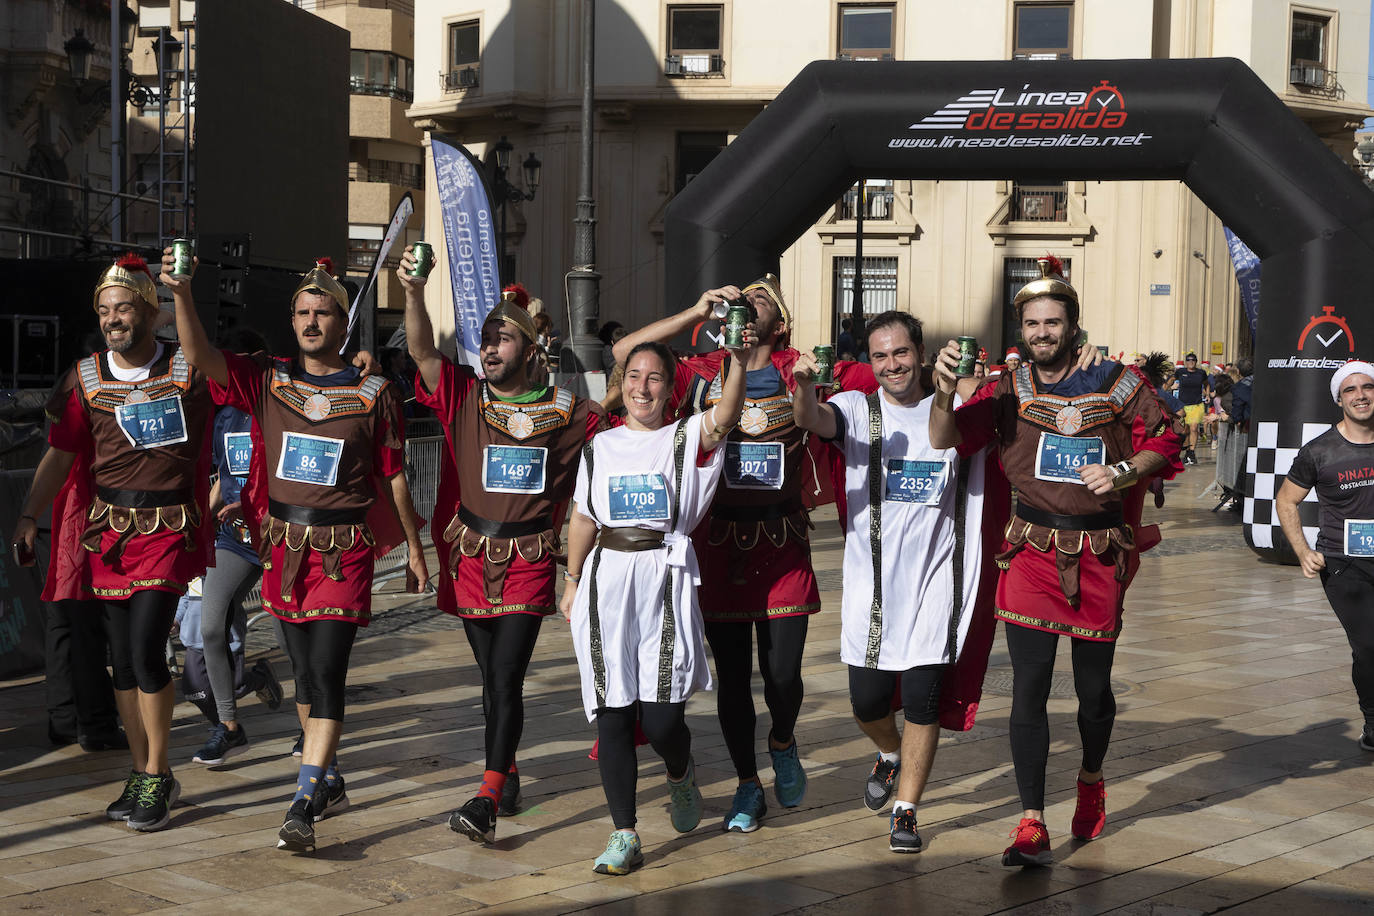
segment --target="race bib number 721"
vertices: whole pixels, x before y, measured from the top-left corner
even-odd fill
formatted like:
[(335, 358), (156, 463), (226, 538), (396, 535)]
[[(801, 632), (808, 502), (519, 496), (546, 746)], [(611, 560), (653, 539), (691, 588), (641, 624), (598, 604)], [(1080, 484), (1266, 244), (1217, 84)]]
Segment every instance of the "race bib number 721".
[(153, 448), (186, 442), (188, 438), (180, 395), (174, 395), (170, 397), (126, 403), (115, 408), (116, 421), (129, 443), (136, 448)]

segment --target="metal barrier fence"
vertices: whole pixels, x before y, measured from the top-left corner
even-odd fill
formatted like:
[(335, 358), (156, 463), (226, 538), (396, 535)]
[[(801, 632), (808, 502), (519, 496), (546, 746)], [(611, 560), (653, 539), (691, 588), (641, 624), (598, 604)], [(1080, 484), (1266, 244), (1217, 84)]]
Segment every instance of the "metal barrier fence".
[[(443, 452), (447, 446), (443, 434), (435, 436), (409, 437), (405, 441), (406, 459), (406, 474), (416, 511), (422, 518), (431, 519), (436, 502)], [(374, 589), (379, 584), (394, 578), (405, 576), (408, 557), (408, 547), (403, 543), (377, 561), (374, 576)]]

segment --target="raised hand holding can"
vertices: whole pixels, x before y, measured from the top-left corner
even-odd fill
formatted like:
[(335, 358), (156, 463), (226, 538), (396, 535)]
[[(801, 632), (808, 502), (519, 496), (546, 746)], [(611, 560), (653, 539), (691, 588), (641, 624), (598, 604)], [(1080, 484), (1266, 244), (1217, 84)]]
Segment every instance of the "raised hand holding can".
[(955, 374), (958, 378), (970, 378), (974, 376), (978, 357), (978, 349), (977, 338), (970, 336), (961, 336), (956, 339), (960, 350), (960, 359)]
[(835, 358), (834, 347), (829, 345), (818, 345), (813, 348), (813, 352), (817, 365), (817, 372), (814, 382), (815, 386), (828, 387), (833, 385), (834, 380), (833, 373)]
[(193, 244), (190, 240), (183, 238), (176, 238), (171, 241), (171, 245), (173, 261), (173, 266), (170, 276), (174, 279), (183, 280), (192, 278), (194, 270), (194, 249)]
[(413, 268), (409, 271), (409, 275), (417, 279), (426, 279), (432, 270), (435, 263), (435, 257), (433, 249), (429, 243), (422, 241), (415, 241), (410, 248), (414, 264)]

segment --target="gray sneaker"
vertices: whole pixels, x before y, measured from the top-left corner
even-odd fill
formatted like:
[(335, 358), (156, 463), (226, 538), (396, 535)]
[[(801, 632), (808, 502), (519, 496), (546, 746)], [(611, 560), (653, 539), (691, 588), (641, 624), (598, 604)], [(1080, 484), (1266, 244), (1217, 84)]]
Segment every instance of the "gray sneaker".
[(884, 761), (880, 754), (865, 784), (864, 793), (864, 803), (871, 810), (878, 811), (887, 805), (896, 786), (897, 778), (900, 771), (900, 760), (891, 763)]

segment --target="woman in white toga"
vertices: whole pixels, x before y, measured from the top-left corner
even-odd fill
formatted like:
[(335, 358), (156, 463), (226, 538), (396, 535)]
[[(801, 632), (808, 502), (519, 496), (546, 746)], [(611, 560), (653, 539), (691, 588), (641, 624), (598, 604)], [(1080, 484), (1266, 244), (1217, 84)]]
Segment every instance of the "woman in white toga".
[[(623, 388), (627, 416), (625, 425), (597, 434), (584, 449), (570, 520), (567, 583), (560, 607), (571, 623), (587, 719), (597, 721), (601, 778), (616, 830), (595, 865), (597, 873), (623, 875), (642, 862), (641, 842), (635, 830), (637, 765), (634, 730), (638, 718), (652, 747), (666, 763), (673, 825), (680, 833), (694, 829), (701, 818), (702, 800), (694, 781), (690, 735), (684, 719), (685, 701), (697, 690), (711, 687), (696, 588), (700, 577), (690, 535), (708, 513), (726, 451), (718, 447), (740, 419), (747, 373), (728, 370), (722, 398), (711, 410), (668, 424), (664, 418), (673, 388), (677, 360), (663, 343), (645, 343), (634, 348), (627, 360)], [(733, 351), (727, 367), (739, 367), (742, 350)]]

